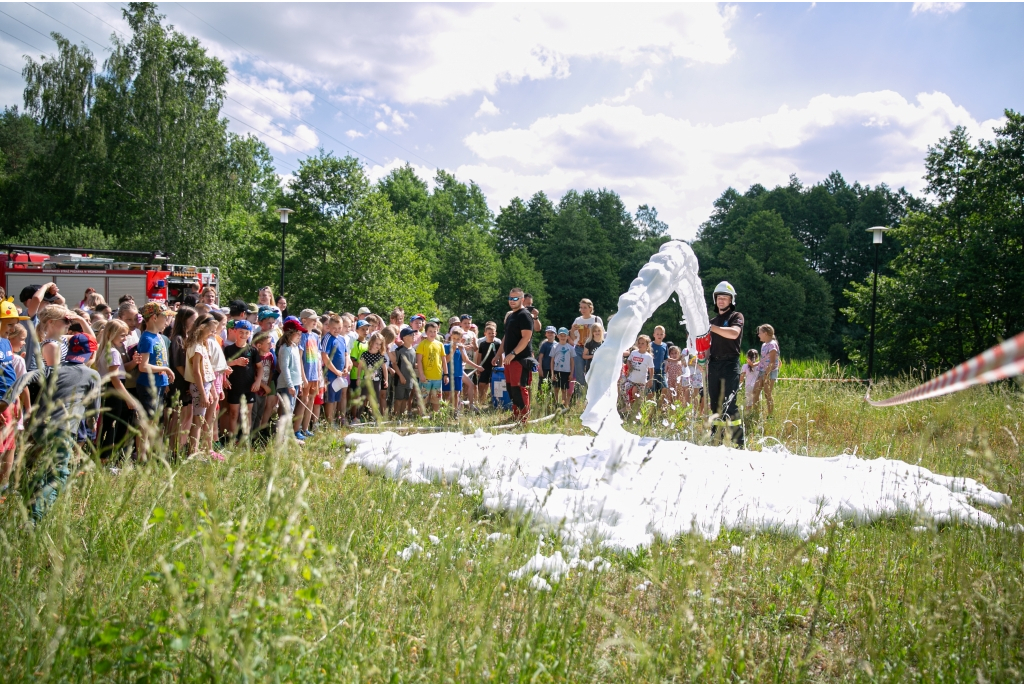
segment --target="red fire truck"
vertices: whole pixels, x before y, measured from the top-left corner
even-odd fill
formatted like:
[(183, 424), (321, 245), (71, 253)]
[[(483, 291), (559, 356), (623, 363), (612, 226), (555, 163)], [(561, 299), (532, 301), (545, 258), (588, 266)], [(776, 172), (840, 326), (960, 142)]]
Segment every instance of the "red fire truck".
[(120, 297), (128, 293), (140, 307), (148, 301), (179, 302), (190, 292), (199, 292), (208, 285), (219, 286), (219, 269), (215, 267), (201, 267), (168, 263), (170, 258), (159, 252), (148, 252), (78, 248), (55, 248), (21, 245), (3, 245), (6, 255), (0, 255), (0, 282), (19, 307), (18, 296), (26, 286), (55, 282), (70, 307), (76, 307), (83, 298), (86, 289), (90, 287), (102, 295), (115, 308)]

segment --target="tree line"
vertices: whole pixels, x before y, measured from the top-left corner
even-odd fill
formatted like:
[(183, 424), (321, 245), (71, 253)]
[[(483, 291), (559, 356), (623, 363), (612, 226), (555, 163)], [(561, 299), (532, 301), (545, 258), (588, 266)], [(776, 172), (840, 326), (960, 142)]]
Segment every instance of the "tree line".
[[(406, 164), (374, 183), (358, 159), (321, 150), (305, 158), (283, 188), (268, 147), (255, 137), (232, 135), (221, 112), (229, 70), (197, 41), (166, 24), (153, 3), (132, 3), (124, 10), (132, 35), (111, 38), (113, 50), (101, 67), (89, 50), (53, 33), (58, 53), (37, 61), (26, 59), (24, 109), (7, 108), (0, 117), (0, 233), (6, 242), (168, 251), (179, 261), (221, 267), (223, 296), (250, 299), (259, 287), (279, 281), (281, 228), (275, 209), (283, 205), (294, 210), (286, 236), (286, 294), (295, 305), (342, 310), (365, 306), (502, 319), (508, 289), (516, 284), (533, 293), (545, 322), (568, 326), (585, 296), (606, 320), (640, 268), (668, 238), (668, 227), (650, 205), (631, 212), (611, 189), (572, 190), (555, 199), (538, 192), (528, 199), (514, 198), (494, 215), (480, 187), (439, 169), (429, 185)], [(1019, 115), (1010, 111), (994, 141), (972, 143), (960, 128), (930, 150), (926, 163), (930, 200), (882, 185), (849, 184), (838, 171), (808, 187), (793, 176), (786, 186), (725, 190), (693, 242), (708, 295), (719, 279), (733, 282), (748, 322), (743, 345), (755, 346), (754, 325), (773, 323), (787, 355), (826, 358), (864, 365), (873, 253), (867, 227), (891, 226), (880, 255), (878, 367), (886, 373), (947, 366), (1024, 327), (1019, 289), (1021, 268), (1022, 128)], [(669, 301), (646, 326), (664, 325), (672, 341), (685, 341), (678, 304)]]

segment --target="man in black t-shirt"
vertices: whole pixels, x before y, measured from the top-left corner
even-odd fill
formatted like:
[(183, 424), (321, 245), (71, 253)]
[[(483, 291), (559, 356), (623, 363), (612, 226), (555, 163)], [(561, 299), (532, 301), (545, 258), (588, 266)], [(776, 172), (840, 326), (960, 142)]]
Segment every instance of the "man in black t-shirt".
[(727, 281), (723, 281), (715, 288), (714, 295), (715, 304), (718, 315), (710, 321), (711, 342), (707, 375), (705, 386), (709, 396), (711, 411), (718, 415), (713, 421), (713, 436), (721, 433), (723, 440), (731, 441), (741, 448), (745, 442), (742, 423), (738, 416), (736, 397), (739, 385), (741, 340), (744, 321), (743, 315), (735, 310), (736, 290)]
[(530, 407), (530, 386), (532, 379), (533, 360), (530, 343), (534, 328), (534, 318), (524, 306), (524, 291), (520, 288), (513, 288), (508, 297), (511, 313), (505, 320), (505, 329), (502, 344), (504, 370), (507, 388), (513, 405), (513, 419), (525, 425), (527, 421)]

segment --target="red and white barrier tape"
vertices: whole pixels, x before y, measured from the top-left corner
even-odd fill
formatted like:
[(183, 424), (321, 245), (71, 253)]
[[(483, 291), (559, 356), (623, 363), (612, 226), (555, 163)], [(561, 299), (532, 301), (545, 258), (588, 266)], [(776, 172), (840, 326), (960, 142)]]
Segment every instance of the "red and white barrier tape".
[(1024, 332), (965, 362), (936, 378), (917, 387), (885, 400), (875, 401), (870, 399), (870, 386), (865, 400), (875, 407), (894, 406), (936, 397), (955, 392), (974, 385), (989, 383), (1024, 374)]

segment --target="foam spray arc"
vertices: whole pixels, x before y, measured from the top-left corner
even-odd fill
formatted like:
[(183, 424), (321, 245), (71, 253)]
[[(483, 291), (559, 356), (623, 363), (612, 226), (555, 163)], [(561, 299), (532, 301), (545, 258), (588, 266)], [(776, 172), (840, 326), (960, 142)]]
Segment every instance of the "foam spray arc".
[(780, 447), (759, 452), (637, 437), (624, 429), (616, 407), (621, 355), (633, 342), (643, 324), (658, 307), (676, 293), (683, 311), (691, 348), (707, 350), (708, 317), (696, 257), (686, 244), (672, 240), (652, 257), (619, 301), (619, 310), (611, 319), (605, 344), (595, 354), (589, 378), (588, 405), (581, 418), (597, 436), (542, 434), (439, 433), (403, 437), (391, 432), (346, 436), (346, 444), (354, 449), (347, 461), (407, 483), (457, 482), (465, 493), (482, 495), (484, 508), (532, 514), (534, 520), (551, 526), (575, 547), (589, 540), (619, 550), (652, 544), (655, 536), (667, 538), (690, 532), (713, 538), (724, 529), (766, 529), (808, 536), (834, 519), (862, 522), (903, 514), (931, 522), (959, 521), (978, 525), (999, 526), (997, 519), (973, 505), (1005, 506), (1011, 499), (968, 478), (947, 477), (899, 460), (863, 459), (849, 455), (821, 458), (793, 454)]

